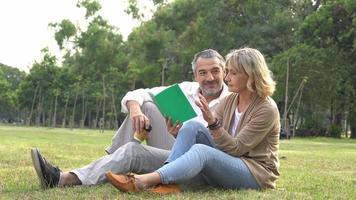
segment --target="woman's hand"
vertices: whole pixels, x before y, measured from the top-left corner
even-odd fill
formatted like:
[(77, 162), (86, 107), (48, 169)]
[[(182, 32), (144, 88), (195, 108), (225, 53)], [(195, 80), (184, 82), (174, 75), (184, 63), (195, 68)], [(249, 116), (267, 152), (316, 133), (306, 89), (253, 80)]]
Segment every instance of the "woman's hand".
[(208, 103), (204, 97), (200, 93), (199, 96), (199, 101), (195, 101), (195, 104), (199, 107), (202, 112), (204, 120), (208, 122), (208, 125), (212, 124), (216, 122), (216, 119), (212, 112), (210, 110)]
[(182, 126), (182, 122), (181, 124), (178, 120), (173, 126), (172, 121), (170, 117), (165, 117), (165, 122), (169, 133), (176, 138), (179, 131)]

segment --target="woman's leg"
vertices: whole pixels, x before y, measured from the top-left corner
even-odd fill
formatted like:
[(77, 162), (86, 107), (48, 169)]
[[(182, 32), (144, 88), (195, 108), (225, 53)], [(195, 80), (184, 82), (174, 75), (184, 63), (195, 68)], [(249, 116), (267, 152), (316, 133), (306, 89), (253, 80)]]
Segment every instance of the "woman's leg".
[(170, 155), (166, 161), (166, 163), (174, 161), (176, 159), (182, 155), (186, 152), (195, 144), (204, 144), (215, 148), (215, 144), (212, 138), (208, 129), (201, 123), (197, 121), (192, 120), (185, 123), (180, 129), (175, 142), (172, 148)]
[(174, 161), (163, 166), (156, 171), (160, 176), (161, 183), (167, 184), (185, 182), (190, 180), (198, 175), (202, 175), (208, 184), (216, 187), (229, 188), (245, 188), (260, 189), (255, 179), (243, 161), (239, 158), (231, 156), (221, 151), (205, 145), (195, 143), (189, 151)]

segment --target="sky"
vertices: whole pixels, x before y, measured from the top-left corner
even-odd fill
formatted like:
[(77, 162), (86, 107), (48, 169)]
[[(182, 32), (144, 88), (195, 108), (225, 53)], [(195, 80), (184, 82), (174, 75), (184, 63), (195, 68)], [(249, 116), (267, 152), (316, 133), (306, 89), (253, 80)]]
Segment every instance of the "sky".
[[(48, 47), (51, 53), (60, 58), (61, 54), (54, 38), (54, 30), (47, 26), (51, 23), (59, 22), (64, 19), (70, 19), (73, 23), (81, 25), (84, 24), (85, 9), (76, 7), (77, 0), (0, 0), (0, 63), (13, 67), (17, 67), (22, 71), (28, 72), (34, 61), (41, 61), (42, 56), (41, 49)], [(139, 22), (134, 20), (124, 12), (127, 6), (127, 0), (99, 0), (102, 7), (100, 14), (103, 18), (107, 19), (111, 25), (118, 27), (125, 39), (133, 27), (139, 26)], [(141, 0), (140, 3), (147, 7), (150, 7), (147, 0)]]

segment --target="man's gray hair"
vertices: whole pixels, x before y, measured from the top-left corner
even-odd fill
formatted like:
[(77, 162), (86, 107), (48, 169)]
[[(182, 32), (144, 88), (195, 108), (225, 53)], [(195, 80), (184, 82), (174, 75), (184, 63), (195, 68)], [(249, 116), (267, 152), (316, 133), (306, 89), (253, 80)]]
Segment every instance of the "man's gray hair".
[(219, 59), (219, 65), (222, 69), (223, 71), (225, 68), (225, 61), (223, 57), (216, 51), (212, 49), (207, 49), (205, 50), (204, 50), (195, 54), (192, 62), (191, 62), (193, 73), (195, 73), (196, 67), (196, 63), (199, 58), (215, 58), (215, 57)]

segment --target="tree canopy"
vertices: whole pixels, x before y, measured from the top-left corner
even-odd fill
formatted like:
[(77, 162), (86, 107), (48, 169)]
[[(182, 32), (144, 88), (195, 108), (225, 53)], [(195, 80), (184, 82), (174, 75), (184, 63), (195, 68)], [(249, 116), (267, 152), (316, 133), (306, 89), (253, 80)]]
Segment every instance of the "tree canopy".
[[(198, 0), (152, 1), (157, 9), (149, 21), (142, 21), (140, 26), (134, 29), (125, 42), (119, 31), (98, 13), (101, 8), (99, 1), (91, 0), (82, 0), (77, 3), (78, 9), (85, 9), (88, 26), (85, 30), (66, 18), (59, 22), (52, 22), (48, 25), (55, 31), (54, 38), (61, 50), (65, 53), (61, 62), (44, 48), (42, 60), (34, 63), (29, 74), (12, 71), (13, 75), (8, 76), (10, 69), (0, 68), (0, 88), (2, 92), (0, 96), (0, 109), (5, 111), (2, 117), (10, 116), (14, 109), (19, 111), (16, 117), (26, 119), (27, 124), (33, 124), (49, 126), (78, 126), (116, 128), (123, 116), (120, 112), (120, 100), (127, 91), (137, 88), (165, 85), (192, 79), (192, 73), (190, 63), (195, 53), (207, 48), (217, 49), (223, 56), (231, 50), (247, 46), (259, 49), (266, 57), (278, 84), (276, 94), (272, 97), (277, 101), (281, 112), (284, 106), (287, 66), (289, 66), (288, 95), (290, 100), (300, 92), (298, 103), (286, 105), (290, 108), (288, 118), (301, 130), (309, 130), (338, 137), (345, 128), (345, 122), (351, 127), (352, 137), (356, 136), (356, 100), (355, 31), (355, 18), (356, 2), (351, 0), (314, 1), (304, 0), (294, 1), (290, 0), (264, 1), (249, 0), (245, 1), (231, 0), (222, 1)], [(130, 0), (126, 11), (138, 20), (144, 17), (137, 0)], [(303, 91), (298, 91), (303, 81)]]

